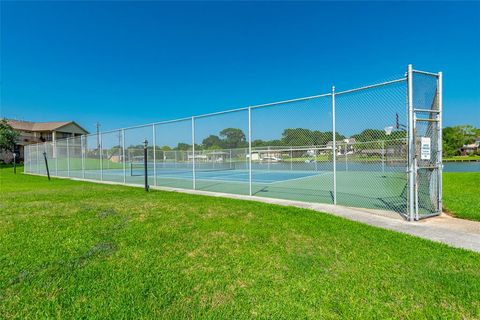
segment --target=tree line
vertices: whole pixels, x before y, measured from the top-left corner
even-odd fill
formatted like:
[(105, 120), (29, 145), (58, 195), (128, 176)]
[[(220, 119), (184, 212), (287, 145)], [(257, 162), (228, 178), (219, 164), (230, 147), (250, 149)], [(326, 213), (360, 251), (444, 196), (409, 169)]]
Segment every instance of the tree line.
[[(471, 144), (475, 142), (476, 138), (480, 137), (480, 128), (477, 128), (471, 125), (462, 125), (460, 126), (447, 127), (443, 128), (443, 156), (447, 157), (460, 155), (460, 150), (464, 145)], [(480, 151), (478, 148), (475, 154), (480, 155)]]
[[(326, 146), (329, 142), (333, 141), (333, 131), (327, 131), (323, 132), (318, 130), (312, 130), (304, 128), (286, 128), (279, 139), (268, 140), (256, 139), (252, 140), (252, 147), (285, 146), (285, 147), (296, 146)], [(210, 135), (201, 141), (203, 143), (195, 145), (196, 150), (209, 150), (224, 149), (247, 148), (248, 142), (245, 134), (240, 128), (227, 128), (220, 131), (218, 135)], [(384, 130), (370, 129), (366, 129), (360, 133), (352, 135), (351, 138), (355, 138), (355, 142), (364, 142), (382, 140), (387, 142), (407, 137), (405, 131), (394, 131), (388, 136)], [(193, 145), (186, 143), (178, 143), (176, 147), (162, 146), (161, 149), (165, 151), (172, 150), (179, 150), (183, 151), (190, 150)], [(339, 143), (347, 137), (336, 131), (335, 138)]]
[[(256, 147), (283, 146), (287, 147), (296, 146), (324, 146), (333, 140), (333, 133), (330, 131), (323, 132), (318, 130), (312, 130), (304, 128), (289, 128), (284, 130), (280, 138), (271, 140), (254, 139), (252, 142), (252, 147)], [(445, 157), (460, 155), (460, 148), (464, 145), (473, 143), (477, 137), (480, 137), (480, 129), (470, 125), (447, 127), (443, 129), (443, 153)], [(248, 142), (245, 134), (241, 129), (235, 128), (227, 128), (220, 131), (218, 135), (210, 135), (202, 140), (202, 143), (194, 145), (196, 150), (212, 150), (225, 149), (248, 148)], [(406, 131), (402, 130), (394, 131), (387, 135), (384, 130), (372, 129), (366, 129), (361, 132), (350, 137), (355, 139), (355, 143), (378, 141), (384, 141), (384, 146), (395, 145), (399, 144), (394, 141), (406, 138)], [(181, 142), (174, 147), (166, 146), (157, 146), (158, 149), (165, 151), (187, 151), (192, 149), (192, 144)], [(356, 144), (356, 148), (377, 148), (380, 146), (373, 144)], [(129, 146), (127, 149), (137, 150), (143, 150), (143, 144)], [(346, 136), (337, 132), (335, 138), (339, 144)], [(121, 146), (115, 146), (109, 149), (112, 151), (116, 149), (121, 150)], [(151, 144), (148, 149), (154, 149)], [(480, 154), (480, 150), (477, 150), (477, 154)]]

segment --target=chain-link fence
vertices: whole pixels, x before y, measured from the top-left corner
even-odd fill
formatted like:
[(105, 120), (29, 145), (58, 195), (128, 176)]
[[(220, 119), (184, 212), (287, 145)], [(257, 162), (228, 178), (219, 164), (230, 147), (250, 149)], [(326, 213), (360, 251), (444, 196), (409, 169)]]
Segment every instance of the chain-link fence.
[(25, 172), (45, 174), (44, 151), (50, 166), (50, 173), (55, 176), (140, 185), (144, 184), (146, 171), (148, 183), (152, 186), (199, 190), (349, 206), (399, 213), (409, 219), (418, 219), (439, 213), (441, 209), (441, 74), (413, 70), (410, 65), (406, 74), (384, 82), (345, 91), (332, 90), (325, 94), (254, 106), (210, 114), (70, 138), (25, 147)]

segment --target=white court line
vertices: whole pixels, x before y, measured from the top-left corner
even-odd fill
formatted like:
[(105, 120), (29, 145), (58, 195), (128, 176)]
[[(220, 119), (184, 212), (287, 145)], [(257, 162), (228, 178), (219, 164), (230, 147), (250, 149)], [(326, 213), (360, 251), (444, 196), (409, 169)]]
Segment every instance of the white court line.
[[(291, 181), (309, 178), (310, 177), (315, 177), (327, 174), (330, 172), (325, 172), (321, 174), (319, 174), (309, 175), (301, 177), (289, 179), (280, 180), (274, 179), (253, 179), (254, 181), (252, 182), (264, 183), (273, 184), (283, 182)], [(210, 176), (214, 179), (208, 179), (211, 177), (208, 177), (205, 179), (209, 180), (216, 180), (216, 178), (223, 178), (223, 177), (227, 178), (240, 175), (245, 175), (249, 173), (247, 172), (242, 172), (244, 173), (230, 174), (220, 175), (214, 176)], [(272, 172), (270, 171), (265, 171), (261, 173), (258, 174), (269, 174), (273, 175), (276, 173), (280, 173), (284, 174), (287, 173), (287, 174), (292, 172), (290, 171), (285, 172), (281, 171)], [(255, 171), (252, 171), (253, 175), (254, 178), (255, 175)], [(228, 180), (221, 180), (223, 181), (227, 181), (228, 183)]]
[[(296, 178), (286, 179), (281, 180), (273, 179), (255, 179), (255, 175), (265, 175), (286, 174), (297, 173), (299, 172), (291, 171), (275, 170), (271, 171), (265, 170), (252, 170), (253, 176), (254, 178), (252, 182), (254, 183), (269, 184), (275, 184), (306, 179), (331, 174), (331, 172), (323, 172), (318, 174), (308, 175)], [(201, 177), (201, 172), (197, 173), (196, 178), (201, 181), (208, 181), (228, 183), (248, 183), (248, 178), (239, 180), (229, 180), (231, 177), (247, 175), (249, 170), (242, 170), (243, 171), (237, 173), (233, 173), (225, 172), (220, 175), (205, 176)], [(192, 180), (191, 172), (181, 172), (177, 174), (157, 174), (157, 179), (163, 179), (161, 178), (169, 179), (188, 180)], [(111, 175), (115, 175), (114, 171), (121, 169), (111, 169), (113, 170), (108, 170)], [(93, 171), (100, 172), (97, 168), (89, 171)], [(157, 171), (157, 173), (162, 173), (161, 171)], [(124, 173), (119, 171), (117, 172)]]
[[(248, 173), (249, 172), (244, 172), (242, 173), (231, 174), (217, 175), (213, 175), (210, 177), (214, 178), (229, 177), (230, 177), (242, 175), (247, 175)], [(248, 180), (248, 175), (247, 177), (247, 182)], [(197, 175), (198, 177), (198, 174)]]

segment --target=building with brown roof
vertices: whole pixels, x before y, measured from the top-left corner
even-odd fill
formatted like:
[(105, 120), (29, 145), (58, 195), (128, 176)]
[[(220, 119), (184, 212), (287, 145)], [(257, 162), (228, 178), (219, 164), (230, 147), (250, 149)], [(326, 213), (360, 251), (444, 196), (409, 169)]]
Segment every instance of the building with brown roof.
[(463, 147), (459, 149), (460, 153), (462, 156), (466, 156), (472, 154), (476, 154), (480, 148), (480, 137), (477, 137), (474, 143), (470, 144), (463, 145)]
[[(15, 151), (19, 157), (19, 161), (23, 160), (24, 152), (24, 146), (30, 144), (42, 142), (53, 141), (60, 139), (88, 134), (88, 131), (83, 128), (73, 121), (57, 122), (36, 122), (13, 120), (7, 119), (7, 123), (16, 131), (20, 134), (17, 139), (17, 143), (15, 147)], [(2, 153), (0, 156), (0, 160), (7, 162), (11, 162), (13, 155), (10, 153)]]

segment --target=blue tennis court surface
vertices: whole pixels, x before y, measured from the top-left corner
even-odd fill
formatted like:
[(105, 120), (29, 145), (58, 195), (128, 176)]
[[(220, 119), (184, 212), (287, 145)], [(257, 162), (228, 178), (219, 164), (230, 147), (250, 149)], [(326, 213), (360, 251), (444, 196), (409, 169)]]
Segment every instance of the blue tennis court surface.
[[(252, 182), (257, 183), (275, 183), (306, 178), (329, 174), (329, 172), (300, 172), (292, 171), (288, 172), (274, 171), (252, 171)], [(222, 171), (200, 172), (195, 172), (196, 179), (203, 180), (211, 180), (231, 182), (249, 182), (249, 174), (248, 170), (231, 170), (229, 171)], [(163, 172), (157, 170), (157, 177), (162, 178), (162, 177), (169, 178), (179, 178), (192, 179), (192, 172), (184, 172), (182, 173), (178, 172), (173, 174), (167, 171)]]
[[(252, 182), (257, 183), (265, 183), (270, 184), (294, 180), (297, 180), (331, 174), (331, 171), (282, 171), (252, 170)], [(195, 176), (197, 180), (206, 180), (232, 182), (249, 182), (249, 171), (244, 169), (240, 170), (196, 171)], [(185, 179), (192, 180), (193, 176), (192, 171), (168, 169), (157, 169), (156, 172), (157, 179), (167, 178), (170, 179)], [(108, 169), (103, 171), (103, 175), (117, 175), (122, 176), (124, 173), (122, 169)], [(140, 177), (144, 175), (143, 172), (136, 171), (134, 176)], [(91, 174), (97, 173), (100, 174), (100, 170), (87, 170)], [(153, 170), (149, 170), (147, 174), (151, 177), (155, 176)], [(127, 169), (126, 175), (132, 177), (131, 172)]]

